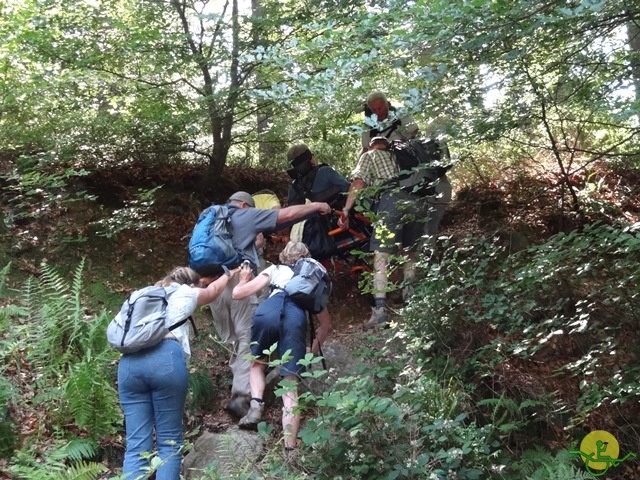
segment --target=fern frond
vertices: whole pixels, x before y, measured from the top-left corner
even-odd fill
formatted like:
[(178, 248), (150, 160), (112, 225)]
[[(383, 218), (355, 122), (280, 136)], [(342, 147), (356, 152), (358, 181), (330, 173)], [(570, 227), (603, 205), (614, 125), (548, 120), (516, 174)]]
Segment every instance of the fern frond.
[(4, 289), (6, 279), (11, 267), (11, 262), (10, 262), (1, 270), (0, 271), (0, 294), (2, 294)]
[(78, 427), (85, 430), (94, 438), (102, 438), (115, 433), (121, 418), (121, 413), (119, 407), (118, 395), (112, 385), (111, 378), (105, 374), (104, 367), (109, 364), (103, 359), (99, 358), (89, 358), (73, 366), (64, 388), (64, 399), (70, 415)]
[(65, 457), (77, 462), (86, 459), (90, 459), (96, 454), (97, 448), (97, 444), (95, 440), (83, 438), (77, 438), (70, 441), (62, 450)]
[(99, 474), (107, 470), (105, 466), (99, 463), (80, 461), (70, 467), (64, 476), (59, 477), (64, 480), (95, 480)]

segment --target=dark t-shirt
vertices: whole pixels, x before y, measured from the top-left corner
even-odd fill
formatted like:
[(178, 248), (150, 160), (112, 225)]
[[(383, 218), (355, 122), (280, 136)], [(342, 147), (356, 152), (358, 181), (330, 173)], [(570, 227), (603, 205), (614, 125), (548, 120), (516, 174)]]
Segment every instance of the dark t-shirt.
[[(326, 165), (314, 166), (317, 171), (311, 190), (309, 200), (326, 202), (332, 204), (337, 198), (345, 196), (339, 195), (348, 191), (350, 184), (346, 179), (332, 168)], [(304, 182), (304, 177), (295, 181), (289, 188), (287, 203), (289, 205), (297, 205), (305, 203), (305, 198), (301, 188), (296, 188), (295, 182)], [(313, 174), (311, 172), (307, 175)]]

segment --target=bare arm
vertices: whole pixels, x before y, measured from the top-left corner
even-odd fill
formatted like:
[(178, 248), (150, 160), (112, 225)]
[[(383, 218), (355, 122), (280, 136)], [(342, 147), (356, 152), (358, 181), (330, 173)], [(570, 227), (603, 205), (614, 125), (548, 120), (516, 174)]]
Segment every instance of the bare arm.
[(270, 279), (268, 275), (262, 274), (257, 275), (255, 278), (252, 278), (253, 274), (250, 268), (241, 268), (240, 271), (238, 284), (234, 288), (232, 292), (232, 298), (237, 300), (246, 298), (262, 289), (269, 284)]
[(321, 202), (313, 202), (308, 204), (296, 205), (291, 206), (278, 210), (277, 224), (281, 224), (291, 222), (302, 218), (317, 212), (323, 215), (330, 213), (331, 209), (327, 203)]
[(347, 198), (343, 210), (344, 216), (338, 220), (338, 225), (341, 227), (348, 228), (349, 224), (349, 212), (353, 207), (354, 204), (357, 197), (357, 192), (366, 186), (365, 180), (358, 178), (354, 178), (350, 185), (348, 192)]
[(197, 305), (200, 306), (206, 305), (212, 302), (223, 292), (231, 278), (238, 273), (239, 269), (235, 269), (230, 272), (230, 275), (224, 274), (212, 282), (205, 288), (194, 287), (197, 291)]
[(316, 315), (320, 323), (320, 324), (315, 334), (315, 339), (313, 343), (311, 351), (314, 355), (318, 354), (321, 346), (324, 342), (328, 336), (332, 328), (331, 316), (326, 308)]

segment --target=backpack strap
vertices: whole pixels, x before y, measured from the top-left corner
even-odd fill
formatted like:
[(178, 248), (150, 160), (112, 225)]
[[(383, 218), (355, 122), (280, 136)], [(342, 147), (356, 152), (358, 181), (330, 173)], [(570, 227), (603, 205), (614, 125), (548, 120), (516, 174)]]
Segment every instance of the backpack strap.
[[(388, 127), (382, 130), (375, 128), (371, 128), (369, 132), (369, 141), (376, 136), (383, 136), (388, 139), (391, 135), (398, 127), (402, 125), (402, 121), (398, 118)], [(370, 117), (373, 113), (365, 101), (365, 115)], [(388, 108), (389, 112), (396, 112), (396, 107), (395, 107), (389, 103)]]
[(400, 119), (396, 119), (390, 126), (383, 130), (379, 130), (375, 128), (370, 129), (369, 134), (369, 140), (377, 136), (383, 136), (388, 139), (391, 135), (402, 123)]
[(325, 164), (321, 165), (314, 165), (310, 171), (303, 176), (301, 176), (294, 180), (293, 186), (297, 193), (304, 198), (308, 198), (313, 201), (312, 196), (312, 190), (315, 179), (319, 169)]
[[(278, 285), (274, 284), (270, 284), (269, 287), (269, 293), (271, 294), (274, 290), (279, 290), (285, 293), (286, 295), (286, 291), (283, 286)], [(293, 271), (293, 267), (289, 265), (282, 264), (278, 264), (277, 266), (276, 264), (276, 269), (280, 267), (280, 266), (284, 266), (289, 267)]]
[[(188, 321), (190, 321), (194, 334), (194, 336), (198, 336), (198, 330), (196, 326), (192, 315), (189, 315), (188, 317), (174, 324), (167, 329), (170, 331), (172, 331), (181, 326)], [(180, 288), (180, 284), (172, 284), (167, 287), (163, 287), (168, 297)]]

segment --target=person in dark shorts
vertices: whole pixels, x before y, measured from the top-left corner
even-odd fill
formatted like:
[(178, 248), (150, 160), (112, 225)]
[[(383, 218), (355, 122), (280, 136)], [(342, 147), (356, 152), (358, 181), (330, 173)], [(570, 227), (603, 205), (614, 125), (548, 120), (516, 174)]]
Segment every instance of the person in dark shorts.
[[(233, 288), (233, 299), (242, 299), (269, 285), (271, 289), (271, 295), (259, 305), (253, 317), (251, 333), (251, 351), (255, 358), (251, 363), (250, 371), (251, 403), (249, 411), (239, 422), (240, 428), (254, 428), (261, 419), (264, 409), (263, 395), (266, 386), (265, 371), (268, 361), (263, 352), (277, 343), (281, 359), (288, 350), (290, 358), (282, 364), (280, 375), (286, 380), (296, 381), (305, 368), (298, 363), (307, 354), (307, 312), (290, 299), (283, 289), (286, 284), (293, 276), (293, 266), (299, 258), (309, 257), (309, 251), (303, 243), (289, 241), (279, 256), (280, 264), (269, 267), (253, 279), (249, 267), (241, 268), (237, 285)], [(297, 387), (283, 394), (283, 410), (282, 421), (285, 451), (294, 450), (298, 446), (297, 435), (301, 415), (297, 412), (298, 400)], [(316, 315), (320, 324), (310, 351), (316, 355), (331, 329), (331, 318), (326, 308)]]

